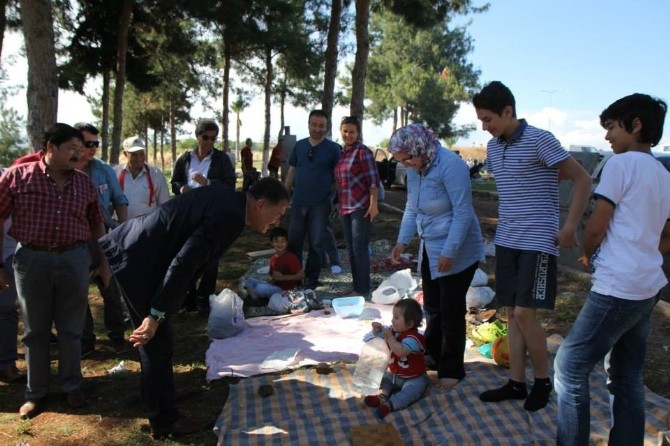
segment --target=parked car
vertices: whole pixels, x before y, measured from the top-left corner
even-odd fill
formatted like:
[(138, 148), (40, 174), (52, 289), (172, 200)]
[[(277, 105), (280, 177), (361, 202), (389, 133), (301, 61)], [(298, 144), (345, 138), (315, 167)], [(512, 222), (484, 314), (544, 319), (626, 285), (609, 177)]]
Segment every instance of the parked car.
[(382, 182), (386, 188), (397, 187), (406, 187), (406, 170), (405, 166), (395, 160), (385, 149), (379, 148), (374, 149), (375, 158), (380, 176)]
[(599, 153), (598, 149), (592, 146), (584, 145), (570, 145), (568, 150), (571, 152), (582, 152), (595, 153)]

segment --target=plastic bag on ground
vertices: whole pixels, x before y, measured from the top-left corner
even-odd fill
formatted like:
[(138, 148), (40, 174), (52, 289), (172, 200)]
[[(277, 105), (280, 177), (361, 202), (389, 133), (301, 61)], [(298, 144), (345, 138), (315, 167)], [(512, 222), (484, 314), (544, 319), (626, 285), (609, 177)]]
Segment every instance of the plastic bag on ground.
[(468, 308), (484, 308), (494, 299), (495, 293), (490, 287), (484, 286), (478, 287), (469, 287), (466, 296), (466, 304)]
[(210, 302), (210, 311), (207, 328), (207, 332), (210, 339), (221, 339), (234, 336), (243, 330), (246, 326), (243, 309), (243, 301), (236, 293), (231, 290), (226, 288), (217, 295), (212, 294), (209, 298)]
[(488, 275), (482, 270), (478, 268), (475, 272), (472, 281), (470, 285), (472, 287), (478, 287), (487, 286), (488, 284)]
[(395, 272), (381, 283), (377, 289), (388, 286), (392, 286), (397, 289), (400, 297), (402, 297), (409, 292), (413, 291), (417, 286), (417, 282), (411, 274), (411, 270), (408, 268)]
[(371, 298), (372, 302), (379, 304), (392, 305), (399, 301), (401, 298), (397, 288), (393, 286), (379, 286), (376, 290), (372, 292), (372, 296)]
[(281, 313), (288, 313), (291, 302), (289, 298), (288, 292), (284, 291), (285, 292), (276, 293), (271, 296), (268, 303), (268, 308), (274, 311)]

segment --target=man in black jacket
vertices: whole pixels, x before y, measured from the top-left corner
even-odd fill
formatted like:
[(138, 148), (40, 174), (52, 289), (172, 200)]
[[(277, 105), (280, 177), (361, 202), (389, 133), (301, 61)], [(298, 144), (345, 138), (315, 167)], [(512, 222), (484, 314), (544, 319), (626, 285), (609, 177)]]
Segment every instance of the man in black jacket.
[(172, 363), (173, 347), (173, 333), (170, 318), (179, 308), (189, 285), (211, 261), (220, 257), (239, 236), (245, 225), (264, 233), (270, 227), (278, 223), (288, 204), (289, 194), (281, 182), (272, 178), (264, 178), (253, 185), (248, 192), (236, 192), (220, 185), (196, 189), (166, 202), (155, 211), (130, 220), (100, 239), (101, 246), (107, 257), (115, 277), (123, 291), (135, 329), (129, 339), (139, 349), (142, 368), (142, 390), (153, 437), (179, 436), (202, 430), (213, 423), (184, 417), (176, 408)]
[(171, 182), (173, 194), (177, 195), (187, 192), (195, 188), (216, 183), (221, 183), (234, 189), (236, 185), (236, 174), (228, 156), (214, 147), (219, 131), (218, 125), (213, 120), (200, 120), (197, 125), (195, 133), (198, 145), (194, 150), (184, 153), (175, 161)]
[[(200, 187), (212, 184), (220, 184), (235, 189), (236, 179), (234, 168), (227, 154), (213, 147), (219, 132), (219, 126), (212, 120), (200, 120), (197, 125), (195, 133), (198, 145), (194, 150), (182, 154), (175, 163), (171, 180), (172, 190), (175, 195), (179, 195)], [(213, 260), (203, 271), (201, 275), (195, 278), (188, 289), (186, 298), (183, 305), (185, 311), (196, 311), (199, 307), (205, 313), (209, 307), (208, 299), (210, 294), (215, 293), (216, 279), (218, 271), (218, 258)], [(199, 286), (196, 282), (200, 279)]]

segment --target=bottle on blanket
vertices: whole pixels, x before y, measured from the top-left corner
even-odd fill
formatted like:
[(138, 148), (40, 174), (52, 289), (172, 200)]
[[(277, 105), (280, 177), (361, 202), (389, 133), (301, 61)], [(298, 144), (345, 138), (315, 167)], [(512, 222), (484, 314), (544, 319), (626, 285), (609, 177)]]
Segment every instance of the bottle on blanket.
[(379, 337), (373, 337), (364, 344), (354, 371), (352, 387), (362, 395), (378, 394), (379, 389), (384, 372), (387, 368), (390, 355), (389, 349), (385, 340)]

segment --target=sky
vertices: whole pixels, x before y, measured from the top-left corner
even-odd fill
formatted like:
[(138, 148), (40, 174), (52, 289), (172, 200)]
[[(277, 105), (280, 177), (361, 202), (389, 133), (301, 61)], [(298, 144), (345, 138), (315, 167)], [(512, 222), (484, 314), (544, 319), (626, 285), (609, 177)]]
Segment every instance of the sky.
[[(670, 41), (670, 0), (562, 0), (491, 0), (488, 12), (454, 20), (455, 24), (466, 24), (475, 47), (469, 59), (480, 72), (481, 85), (498, 79), (511, 89), (516, 98), (518, 117), (527, 119), (529, 124), (550, 130), (566, 148), (572, 144), (593, 146), (602, 150), (610, 149), (598, 120), (600, 112), (618, 98), (637, 92), (650, 94), (670, 102), (670, 51), (667, 46)], [(26, 63), (17, 55), (21, 46), (20, 36), (15, 35), (5, 39), (1, 65), (10, 72), (9, 85), (26, 85)], [(94, 120), (86, 99), (76, 94), (60, 91), (58, 121), (71, 123)], [(241, 116), (241, 139), (250, 137), (255, 141), (262, 141), (264, 129), (263, 99), (259, 94)], [(307, 136), (307, 111), (288, 107), (285, 113), (292, 133), (299, 139)], [(364, 121), (365, 142), (372, 147), (390, 136), (393, 127), (390, 121), (381, 126)], [(474, 124), (481, 129), (471, 103), (463, 103), (455, 119), (456, 124)], [(490, 138), (489, 133), (478, 130), (456, 142), (457, 146), (484, 146)], [(26, 115), (25, 92), (14, 98), (10, 104)], [(271, 134), (274, 140), (278, 132), (279, 111), (273, 109)], [(670, 144), (670, 118), (666, 118), (666, 131), (657, 149)], [(348, 108), (336, 107), (332, 115), (335, 122), (348, 113)], [(100, 89), (99, 82), (88, 82), (86, 92), (93, 93)], [(193, 118), (210, 117), (211, 113), (197, 108)], [(211, 105), (217, 108), (221, 98), (214, 97)], [(472, 0), (476, 6), (484, 1)], [(235, 135), (235, 129), (231, 127), (230, 134)]]

